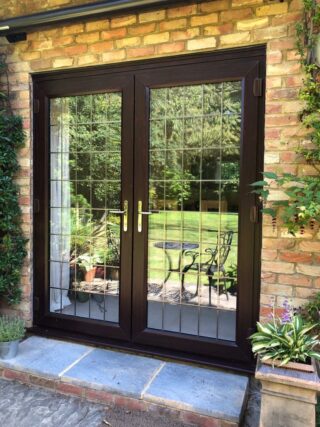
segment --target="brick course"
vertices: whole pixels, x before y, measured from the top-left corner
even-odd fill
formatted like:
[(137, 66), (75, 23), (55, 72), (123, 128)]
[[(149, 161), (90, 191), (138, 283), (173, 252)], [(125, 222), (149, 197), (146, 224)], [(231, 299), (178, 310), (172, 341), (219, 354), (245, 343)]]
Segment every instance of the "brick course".
[[(30, 33), (26, 41), (10, 45), (2, 38), (0, 42), (0, 52), (6, 53), (10, 70), (9, 79), (12, 104), (16, 112), (24, 117), (24, 126), (29, 136), (26, 148), (20, 153), (22, 169), (17, 180), (21, 188), (21, 204), (23, 211), (24, 229), (27, 237), (31, 238), (32, 226), (30, 201), (32, 197), (30, 188), (32, 169), (30, 127), (30, 72), (101, 64), (175, 54), (259, 44), (267, 44), (266, 110), (265, 125), (265, 171), (313, 173), (293, 152), (306, 133), (299, 123), (298, 114), (301, 105), (297, 100), (302, 78), (299, 60), (295, 53), (294, 25), (301, 17), (301, 0), (292, 0), (281, 3), (265, 3), (261, 0), (214, 0), (146, 12), (123, 14), (115, 17), (84, 21), (62, 26), (52, 27)], [(312, 233), (308, 231), (302, 236), (295, 239), (288, 235), (279, 223), (274, 231), (269, 218), (265, 218), (263, 227), (261, 317), (268, 315), (268, 299), (273, 296), (276, 304), (280, 307), (285, 296), (291, 297), (295, 306), (307, 300), (311, 294), (319, 288), (319, 232)], [(19, 2), (9, 0), (0, 13), (4, 16), (13, 16), (55, 7), (87, 3), (89, 0), (24, 0)], [(31, 298), (32, 276), (29, 253), (23, 272), (23, 302), (18, 309), (31, 324), (32, 318)], [(282, 194), (274, 192), (273, 198), (277, 199)], [(272, 279), (266, 279), (271, 273)]]

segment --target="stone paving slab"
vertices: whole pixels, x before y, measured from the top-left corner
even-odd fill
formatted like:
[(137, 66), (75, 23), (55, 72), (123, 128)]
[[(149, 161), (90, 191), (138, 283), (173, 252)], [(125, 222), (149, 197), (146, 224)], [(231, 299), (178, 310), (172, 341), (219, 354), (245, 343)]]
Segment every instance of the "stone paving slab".
[(248, 377), (217, 370), (206, 369), (192, 366), (174, 363), (166, 363), (143, 395), (144, 399), (181, 409), (188, 410), (210, 416), (215, 418), (222, 419), (238, 423), (241, 417), (246, 399), (246, 394), (249, 381)]
[(19, 348), (19, 352), (16, 358), (8, 360), (0, 360), (0, 366), (36, 374), (49, 378), (56, 377), (73, 363), (78, 360), (90, 351), (92, 351), (92, 348), (84, 345), (44, 338), (42, 337), (32, 336), (20, 343)]
[(161, 361), (146, 357), (108, 350), (95, 349), (64, 374), (62, 380), (84, 386), (89, 386), (92, 388), (104, 390), (134, 397), (141, 398), (142, 392), (163, 364)]
[(23, 373), (34, 374), (44, 378), (48, 378), (57, 385), (57, 389), (68, 393), (65, 386), (70, 388), (70, 392), (79, 393), (84, 396), (87, 390), (97, 393), (107, 393), (109, 398), (113, 393), (123, 399), (133, 398), (145, 405), (162, 405), (172, 410), (182, 411), (202, 417), (211, 417), (212, 421), (221, 419), (233, 425), (239, 425), (246, 401), (248, 384), (248, 377), (216, 369), (201, 368), (194, 365), (188, 365), (164, 361), (153, 358), (111, 350), (107, 350), (73, 343), (33, 336), (21, 343), (18, 356), (14, 359), (8, 360), (0, 360), (0, 367), (8, 368), (14, 372), (23, 372), (18, 376), (4, 373), (4, 377), (11, 378), (17, 378), (23, 382), (27, 382)]

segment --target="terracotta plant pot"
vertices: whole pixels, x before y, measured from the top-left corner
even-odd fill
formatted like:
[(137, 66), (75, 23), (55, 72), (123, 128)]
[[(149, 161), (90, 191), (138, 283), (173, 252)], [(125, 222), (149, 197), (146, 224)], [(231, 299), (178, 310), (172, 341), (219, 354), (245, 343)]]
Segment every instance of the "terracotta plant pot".
[(96, 273), (97, 267), (93, 267), (92, 269), (86, 272), (85, 277), (85, 281), (88, 282), (92, 282), (95, 277)]

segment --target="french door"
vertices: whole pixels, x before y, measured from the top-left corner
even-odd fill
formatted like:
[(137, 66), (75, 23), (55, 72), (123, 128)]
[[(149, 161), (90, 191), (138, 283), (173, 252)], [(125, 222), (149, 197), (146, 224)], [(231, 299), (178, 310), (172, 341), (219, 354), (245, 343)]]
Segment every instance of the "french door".
[(259, 228), (256, 201), (249, 188), (261, 169), (261, 152), (263, 105), (262, 82), (265, 61), (262, 47), (243, 50), (150, 61), (142, 63), (34, 76), (35, 111), (34, 116), (34, 244), (35, 320), (36, 326), (60, 329), (65, 333), (85, 335), (154, 351), (220, 363), (250, 364), (251, 356), (247, 338), (256, 318), (259, 283)]

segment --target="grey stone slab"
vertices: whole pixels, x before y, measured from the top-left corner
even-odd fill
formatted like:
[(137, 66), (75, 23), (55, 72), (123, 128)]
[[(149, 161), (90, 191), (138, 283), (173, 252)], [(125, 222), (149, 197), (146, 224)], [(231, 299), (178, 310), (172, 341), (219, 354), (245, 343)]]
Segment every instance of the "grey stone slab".
[(217, 370), (213, 370), (173, 363), (166, 363), (144, 394), (144, 399), (177, 408), (187, 410), (221, 419), (238, 423), (240, 420), (246, 399), (246, 393), (248, 385), (248, 379), (246, 376), (238, 375)]
[(164, 363), (155, 359), (144, 357), (108, 350), (96, 349), (78, 363), (64, 374), (63, 379), (65, 381), (86, 386), (97, 389), (105, 390), (121, 394), (140, 398), (143, 390), (156, 372), (161, 366)]
[(17, 357), (9, 360), (0, 360), (0, 366), (2, 366), (21, 371), (37, 374), (47, 377), (56, 377), (69, 366), (93, 348), (92, 347), (40, 337), (33, 336), (20, 343)]

